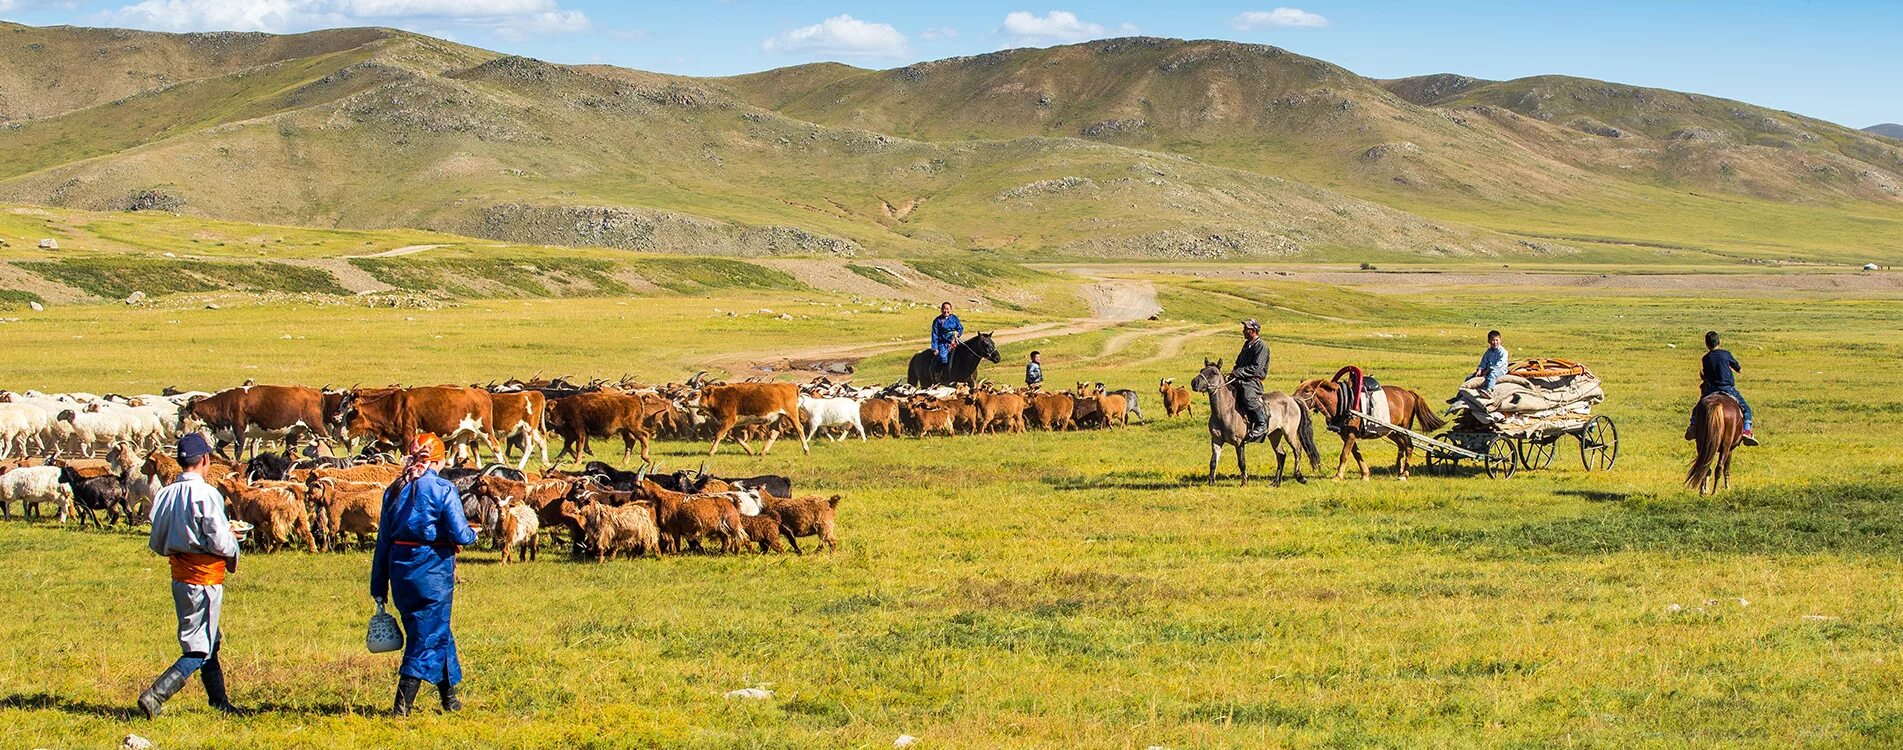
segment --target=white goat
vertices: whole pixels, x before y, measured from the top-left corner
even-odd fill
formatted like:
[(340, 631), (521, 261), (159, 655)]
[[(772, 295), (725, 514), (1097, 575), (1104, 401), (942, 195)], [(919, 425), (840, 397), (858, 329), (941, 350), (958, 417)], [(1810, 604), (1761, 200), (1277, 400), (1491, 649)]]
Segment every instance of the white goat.
[[(857, 399), (843, 397), (833, 398), (817, 398), (801, 394), (798, 399), (798, 408), (807, 427), (807, 437), (808, 442), (821, 428), (848, 427), (856, 430), (863, 442), (866, 438), (860, 414), (860, 403)], [(829, 431), (829, 435), (836, 442), (840, 439)]]

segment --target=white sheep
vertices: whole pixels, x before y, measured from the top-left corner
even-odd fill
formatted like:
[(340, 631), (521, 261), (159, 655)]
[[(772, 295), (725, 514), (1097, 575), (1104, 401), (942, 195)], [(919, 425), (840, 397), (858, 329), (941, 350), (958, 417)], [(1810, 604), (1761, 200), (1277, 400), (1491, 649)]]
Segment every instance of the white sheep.
[[(863, 442), (866, 438), (860, 414), (860, 401), (846, 397), (830, 398), (818, 398), (802, 394), (798, 398), (798, 408), (807, 427), (807, 437), (808, 442), (822, 428), (845, 427), (855, 429)], [(835, 443), (840, 438), (833, 436)]]
[(15, 501), (21, 502), (23, 517), (30, 507), (34, 515), (40, 515), (40, 505), (49, 502), (54, 503), (58, 509), (59, 519), (62, 523), (67, 519), (72, 503), (71, 487), (60, 482), (61, 468), (52, 466), (38, 466), (13, 469), (0, 476), (0, 517), (11, 518), (10, 504)]
[(9, 403), (0, 403), (0, 458), (8, 458), (17, 449), (21, 455), (26, 455), (39, 441), (50, 420), (42, 410), (25, 404)]
[(96, 403), (83, 408), (65, 410), (59, 413), (56, 420), (70, 425), (72, 438), (79, 453), (87, 457), (93, 457), (95, 446), (123, 442), (142, 447), (155, 447), (159, 443), (153, 433), (158, 429), (158, 424), (152, 421), (149, 414), (121, 406), (105, 403)]

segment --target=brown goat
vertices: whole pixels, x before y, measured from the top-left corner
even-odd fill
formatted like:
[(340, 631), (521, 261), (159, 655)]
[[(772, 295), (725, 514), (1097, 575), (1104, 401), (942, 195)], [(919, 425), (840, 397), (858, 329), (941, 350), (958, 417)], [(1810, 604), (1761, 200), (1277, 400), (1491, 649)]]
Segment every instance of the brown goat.
[(1173, 378), (1165, 378), (1159, 382), (1159, 392), (1168, 417), (1174, 417), (1179, 415), (1193, 415), (1190, 391), (1185, 387), (1173, 385)]
[(1028, 407), (1030, 422), (1050, 431), (1075, 428), (1073, 417), (1076, 402), (1068, 394), (1060, 393), (1037, 393), (1031, 397)]
[(953, 411), (934, 399), (921, 396), (913, 399), (907, 406), (912, 425), (918, 437), (922, 438), (934, 432), (942, 432), (949, 436), (955, 436), (956, 432), (953, 417)]
[(1007, 431), (1020, 433), (1025, 431), (1025, 422), (1024, 415), (1027, 405), (1024, 398), (1014, 393), (974, 392), (968, 399), (975, 408), (979, 434), (988, 432), (995, 426), (1002, 425)]
[(335, 548), (345, 533), (355, 534), (360, 548), (368, 541), (373, 545), (377, 534), (385, 486), (372, 482), (348, 482), (333, 478), (312, 478), (306, 485), (310, 509), (325, 537), (324, 549), (328, 551)]
[(304, 487), (290, 482), (260, 482), (248, 485), (235, 476), (222, 479), (218, 487), (225, 497), (232, 516), (253, 526), (250, 538), (262, 552), (274, 552), (301, 537), (309, 551), (315, 553), (317, 549), (306, 506), (302, 498)]
[(899, 404), (895, 400), (876, 396), (861, 403), (860, 410), (862, 424), (869, 432), (876, 427), (887, 437), (898, 437), (902, 431)]
[(1097, 403), (1098, 417), (1106, 428), (1121, 426), (1127, 427), (1129, 423), (1129, 415), (1126, 399), (1121, 395), (1113, 393), (1107, 393), (1103, 384), (1098, 384), (1094, 387), (1093, 396)]
[(683, 541), (697, 546), (702, 539), (710, 535), (720, 538), (723, 551), (733, 553), (741, 552), (749, 541), (738, 509), (729, 497), (722, 495), (691, 495), (670, 491), (651, 481), (641, 480), (635, 492), (636, 498), (653, 504), (655, 519), (660, 532), (660, 544), (666, 551), (679, 552)]
[(818, 536), (822, 544), (830, 550), (837, 550), (837, 540), (835, 527), (837, 506), (842, 497), (838, 494), (825, 499), (816, 495), (788, 499), (769, 496), (763, 497), (767, 511), (761, 515), (772, 514), (777, 516), (780, 529), (796, 553), (802, 553), (796, 538), (804, 536)]
[(522, 501), (505, 498), (499, 502), (497, 527), (495, 536), (499, 543), (501, 564), (509, 564), (512, 554), (519, 562), (522, 558), (519, 549), (526, 546), (529, 560), (535, 560), (539, 546), (539, 521), (536, 510)]

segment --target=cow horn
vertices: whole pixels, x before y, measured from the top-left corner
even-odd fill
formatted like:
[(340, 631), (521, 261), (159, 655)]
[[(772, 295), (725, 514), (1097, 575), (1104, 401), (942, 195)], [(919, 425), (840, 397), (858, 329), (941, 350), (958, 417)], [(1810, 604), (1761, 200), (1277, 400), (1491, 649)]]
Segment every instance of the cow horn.
[(698, 478), (705, 478), (707, 475), (707, 466), (705, 461), (703, 461), (698, 468), (697, 473)]

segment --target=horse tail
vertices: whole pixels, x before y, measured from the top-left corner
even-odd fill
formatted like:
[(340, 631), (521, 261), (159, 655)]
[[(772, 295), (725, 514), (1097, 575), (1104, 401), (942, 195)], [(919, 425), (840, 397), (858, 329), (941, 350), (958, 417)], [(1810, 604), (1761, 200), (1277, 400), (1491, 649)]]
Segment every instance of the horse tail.
[(1320, 472), (1319, 452), (1314, 440), (1314, 432), (1310, 410), (1298, 404), (1300, 419), (1297, 434), (1303, 451), (1307, 454), (1312, 470)]
[(1712, 467), (1716, 454), (1716, 441), (1713, 437), (1711, 423), (1712, 412), (1707, 403), (1701, 401), (1693, 415), (1693, 432), (1696, 443), (1695, 458), (1688, 472), (1685, 482), (1685, 488), (1702, 490), (1704, 477)]
[(1434, 412), (1427, 402), (1420, 394), (1409, 391), (1403, 391), (1410, 395), (1413, 401), (1413, 416), (1420, 424), (1424, 432), (1432, 432), (1440, 429), (1446, 425), (1446, 421)]

